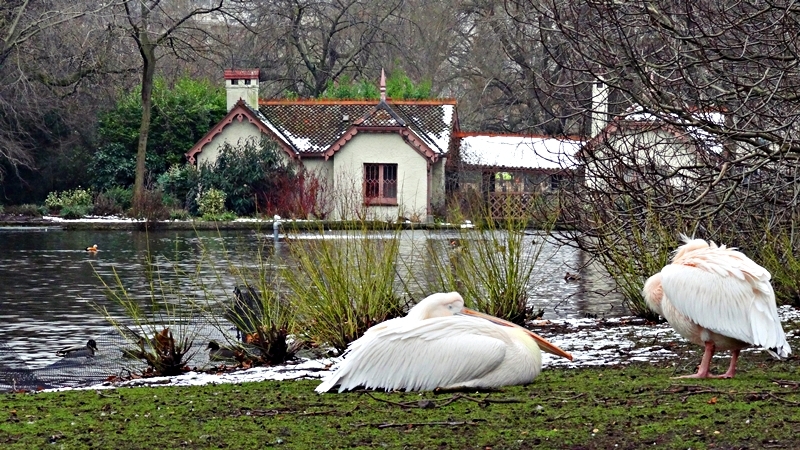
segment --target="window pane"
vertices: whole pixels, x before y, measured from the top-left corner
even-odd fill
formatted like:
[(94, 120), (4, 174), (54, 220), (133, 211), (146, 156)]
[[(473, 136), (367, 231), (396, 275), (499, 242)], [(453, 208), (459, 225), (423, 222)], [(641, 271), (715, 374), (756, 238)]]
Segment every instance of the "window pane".
[(397, 165), (383, 165), (383, 198), (397, 198)]
[(372, 198), (379, 197), (379, 176), (380, 174), (378, 165), (370, 164), (365, 165), (365, 196), (368, 198)]

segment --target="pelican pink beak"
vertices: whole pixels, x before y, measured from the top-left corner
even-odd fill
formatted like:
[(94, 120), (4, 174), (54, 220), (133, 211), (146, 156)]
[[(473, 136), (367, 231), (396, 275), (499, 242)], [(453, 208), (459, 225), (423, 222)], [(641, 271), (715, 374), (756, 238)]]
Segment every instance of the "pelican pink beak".
[(573, 360), (573, 356), (569, 353), (556, 346), (537, 334), (525, 328), (508, 321), (486, 314), (467, 308), (463, 308), (460, 313), (464, 314), (479, 317), (490, 321), (499, 325), (518, 328), (524, 331), (531, 336), (540, 348), (542, 350), (555, 355), (563, 357), (571, 361)]

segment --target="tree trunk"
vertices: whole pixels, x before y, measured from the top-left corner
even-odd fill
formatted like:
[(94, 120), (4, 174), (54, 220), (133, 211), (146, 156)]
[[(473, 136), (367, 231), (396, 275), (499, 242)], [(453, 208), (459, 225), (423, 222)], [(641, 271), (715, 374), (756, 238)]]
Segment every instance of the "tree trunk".
[(148, 136), (151, 119), (152, 99), (152, 95), (155, 67), (155, 46), (149, 40), (146, 32), (143, 32), (140, 38), (140, 43), (139, 48), (142, 55), (144, 65), (141, 86), (142, 115), (137, 152), (133, 198), (133, 212), (135, 216), (140, 216), (144, 213), (143, 206), (144, 192), (145, 187), (144, 183), (146, 171), (146, 157)]

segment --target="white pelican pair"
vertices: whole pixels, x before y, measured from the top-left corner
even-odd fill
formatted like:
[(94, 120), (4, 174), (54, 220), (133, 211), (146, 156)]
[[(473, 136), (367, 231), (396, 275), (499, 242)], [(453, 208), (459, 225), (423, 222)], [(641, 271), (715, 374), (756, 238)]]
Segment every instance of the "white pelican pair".
[(424, 299), (412, 308), (405, 317), (388, 320), (372, 327), (360, 338), (350, 344), (341, 363), (315, 390), (320, 393), (329, 392), (337, 386), (339, 392), (358, 388), (415, 391), (464, 388), (496, 388), (501, 386), (531, 383), (541, 372), (542, 359), (540, 349), (571, 360), (572, 356), (531, 331), (504, 320), (465, 308), (463, 298), (456, 292), (434, 294)]
[[(691, 378), (730, 378), (734, 376), (740, 349), (751, 346), (763, 347), (776, 357), (787, 357), (791, 351), (777, 313), (775, 296), (770, 283), (771, 275), (767, 270), (754, 262), (741, 252), (699, 239), (692, 239), (682, 236), (685, 244), (679, 247), (671, 263), (646, 281), (643, 291), (644, 298), (651, 309), (666, 319), (679, 334), (691, 342), (704, 347), (704, 354), (697, 373), (684, 377)], [(732, 355), (728, 370), (723, 375), (715, 376), (710, 373), (710, 362), (714, 352), (730, 350)]]

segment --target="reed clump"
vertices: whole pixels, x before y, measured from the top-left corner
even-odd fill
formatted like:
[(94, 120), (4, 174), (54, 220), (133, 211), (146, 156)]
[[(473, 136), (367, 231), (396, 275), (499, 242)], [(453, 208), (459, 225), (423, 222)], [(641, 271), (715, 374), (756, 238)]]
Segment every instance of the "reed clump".
[(281, 273), (289, 288), (297, 312), (298, 336), (317, 345), (328, 345), (341, 352), (373, 325), (404, 314), (406, 306), (395, 290), (395, 265), (397, 261), (399, 244), (397, 231), (386, 229), (382, 231), (368, 231), (366, 227), (357, 228), (333, 232), (321, 232), (313, 239), (301, 239), (297, 236), (290, 236), (288, 242), (292, 263), (284, 267)]
[(426, 240), (424, 252), (427, 256), (426, 261), (430, 266), (427, 279), (417, 281), (423, 292), (450, 291), (459, 291), (469, 306), (486, 313), (520, 324), (540, 314), (529, 300), (529, 292), (535, 280), (536, 271), (546, 235), (552, 230), (554, 221), (537, 221), (543, 229), (535, 230), (528, 228), (533, 218), (517, 209), (517, 216), (499, 220), (491, 216), (487, 209), (475, 225), (467, 225), (446, 241), (431, 239)]
[(176, 281), (187, 275), (180, 271), (177, 265), (172, 265), (177, 275), (167, 278), (162, 275), (160, 264), (156, 263), (152, 255), (148, 255), (144, 260), (145, 274), (149, 295), (145, 298), (134, 296), (122, 281), (116, 269), (112, 269), (111, 279), (100, 278), (106, 292), (106, 298), (115, 306), (114, 310), (121, 310), (121, 314), (112, 312), (107, 305), (93, 304), (94, 308), (124, 337), (128, 344), (127, 348), (121, 349), (122, 357), (139, 360), (146, 364), (145, 375), (173, 376), (188, 370), (188, 361), (193, 357), (197, 350), (195, 342), (199, 334), (197, 310), (192, 307), (195, 299)]

